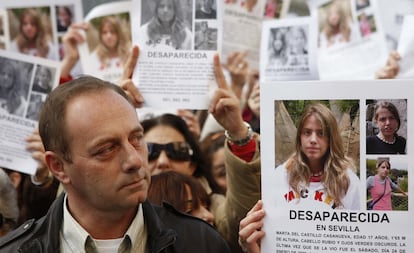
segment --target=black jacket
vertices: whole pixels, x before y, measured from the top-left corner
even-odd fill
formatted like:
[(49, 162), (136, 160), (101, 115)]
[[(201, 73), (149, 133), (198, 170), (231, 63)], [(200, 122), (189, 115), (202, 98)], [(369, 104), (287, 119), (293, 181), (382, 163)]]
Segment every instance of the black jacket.
[[(200, 253), (207, 252), (221, 253), (230, 252), (229, 248), (224, 240), (214, 228), (200, 219), (188, 216), (177, 211), (167, 204), (163, 207), (153, 206), (147, 201), (143, 203), (143, 212), (148, 234), (147, 248), (147, 252), (151, 253), (196, 252)], [(46, 252), (55, 253), (60, 251), (60, 240), (59, 233), (62, 225), (63, 215), (63, 205), (64, 193), (56, 199), (45, 216), (37, 221), (33, 220), (29, 220), (16, 229), (0, 239), (0, 252), (8, 252), (35, 253)]]

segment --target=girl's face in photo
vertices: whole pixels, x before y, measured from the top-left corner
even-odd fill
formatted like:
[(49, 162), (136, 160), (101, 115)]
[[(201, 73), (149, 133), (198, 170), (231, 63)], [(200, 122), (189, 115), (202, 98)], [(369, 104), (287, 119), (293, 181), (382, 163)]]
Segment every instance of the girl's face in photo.
[(118, 43), (118, 36), (116, 31), (112, 26), (110, 23), (106, 22), (102, 27), (101, 34), (101, 39), (103, 44), (109, 49), (115, 49)]
[(12, 87), (14, 81), (14, 77), (13, 72), (14, 74), (12, 67), (8, 65), (4, 65), (1, 69), (0, 67), (0, 87), (8, 89), (8, 88)]
[(27, 39), (32, 40), (36, 37), (38, 30), (34, 20), (31, 16), (27, 15), (23, 18), (22, 29), (22, 31), (24, 35)]
[(283, 47), (283, 45), (282, 36), (280, 32), (278, 32), (277, 34), (276, 32), (275, 38), (273, 42), (273, 47), (275, 51), (280, 51)]
[(328, 21), (330, 25), (335, 27), (339, 25), (340, 19), (340, 14), (337, 6), (336, 5), (332, 5), (329, 7), (328, 14)]
[(65, 25), (65, 26), (70, 24), (71, 22), (71, 17), (65, 7), (59, 7), (58, 12), (58, 19), (60, 24)]
[(300, 30), (299, 28), (292, 28), (290, 35), (290, 39), (289, 41), (294, 53), (302, 53), (304, 50), (306, 41), (304, 37), (304, 35)]
[(388, 176), (389, 174), (389, 167), (388, 167), (386, 162), (382, 162), (377, 169), (377, 173), (380, 177), (384, 178)]
[(393, 137), (398, 128), (398, 122), (394, 115), (387, 109), (382, 107), (377, 110), (376, 114), (377, 114), (376, 122), (379, 129), (381, 133), (384, 137)]
[(301, 150), (305, 155), (307, 157), (310, 164), (318, 164), (322, 165), (322, 160), (327, 151), (329, 147), (329, 140), (327, 136), (323, 131), (322, 125), (314, 115), (310, 115), (305, 121), (303, 127), (301, 131)]
[(174, 19), (174, 14), (175, 16), (174, 10), (173, 1), (169, 0), (161, 0), (157, 8), (157, 15), (160, 20), (165, 23), (169, 23), (170, 22)]

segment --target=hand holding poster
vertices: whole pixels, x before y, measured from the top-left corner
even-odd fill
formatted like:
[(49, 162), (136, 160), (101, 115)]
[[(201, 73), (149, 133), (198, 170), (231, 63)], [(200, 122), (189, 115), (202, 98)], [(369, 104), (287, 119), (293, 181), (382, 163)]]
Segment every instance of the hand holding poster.
[[(412, 210), (409, 198), (412, 185), (409, 168), (413, 166), (414, 159), (408, 155), (411, 149), (412, 129), (411, 118), (407, 117), (407, 112), (413, 110), (413, 97), (410, 92), (411, 82), (402, 80), (348, 81), (324, 82), (318, 81), (265, 83), (261, 84), (261, 115), (275, 115), (271, 117), (262, 117), (261, 137), (262, 141), (262, 161), (262, 192), (263, 206), (266, 213), (263, 228), (266, 234), (261, 242), (262, 252), (392, 252), (411, 252), (414, 248), (412, 244), (413, 235), (409, 229), (411, 223)], [(368, 210), (367, 203), (376, 201), (373, 210)], [(402, 152), (397, 149), (403, 140), (404, 145)], [(372, 149), (371, 139), (375, 139)]]

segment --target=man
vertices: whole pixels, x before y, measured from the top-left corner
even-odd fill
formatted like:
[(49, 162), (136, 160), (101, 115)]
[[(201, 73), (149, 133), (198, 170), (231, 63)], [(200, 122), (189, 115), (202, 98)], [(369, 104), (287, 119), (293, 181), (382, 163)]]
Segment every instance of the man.
[(42, 109), (39, 122), (39, 130), (46, 151), (45, 155), (46, 163), (49, 169), (65, 188), (66, 193), (57, 198), (46, 216), (35, 222), (31, 220), (0, 240), (0, 252), (7, 252), (225, 252), (229, 252), (228, 246), (215, 229), (202, 221), (180, 213), (168, 206), (162, 208), (153, 206), (146, 201), (150, 177), (147, 158), (148, 150), (143, 138), (143, 130), (139, 122), (135, 109), (122, 89), (114, 85), (96, 78), (86, 76), (79, 78), (60, 86), (50, 93)]

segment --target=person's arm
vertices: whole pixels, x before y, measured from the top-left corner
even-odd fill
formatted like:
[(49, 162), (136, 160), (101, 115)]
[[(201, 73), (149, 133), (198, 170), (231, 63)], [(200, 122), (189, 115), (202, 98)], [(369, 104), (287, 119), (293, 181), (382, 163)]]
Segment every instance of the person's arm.
[(374, 176), (371, 176), (367, 178), (366, 185), (367, 190), (371, 189), (374, 185)]
[(231, 89), (235, 94), (238, 99), (241, 101), (243, 88), (246, 82), (249, 67), (247, 61), (246, 62), (247, 51), (241, 52), (237, 52), (237, 51), (229, 54), (228, 58), (227, 56), (227, 61), (225, 65), (225, 68), (229, 71), (231, 79)]
[(81, 29), (86, 31), (88, 27), (88, 23), (77, 23), (71, 25), (68, 30), (65, 34), (62, 39), (64, 51), (64, 57), (62, 61), (61, 76), (61, 84), (72, 79), (70, 74), (73, 68), (79, 60), (79, 53), (77, 47), (77, 45), (84, 42), (85, 40), (84, 36), (80, 33)]
[(263, 225), (263, 219), (265, 215), (263, 208), (263, 204), (260, 199), (256, 204), (247, 214), (245, 218), (241, 220), (239, 228), (239, 243), (244, 252), (251, 253), (260, 253), (260, 240), (264, 237), (265, 233), (262, 229)]
[[(248, 212), (260, 198), (261, 191), (260, 186), (260, 164), (259, 135), (251, 133), (242, 118), (240, 104), (237, 98), (227, 85), (220, 62), (217, 54), (214, 59), (214, 70), (218, 87), (209, 107), (209, 111), (217, 121), (226, 131), (231, 140), (227, 140), (225, 146), (225, 160), (227, 175), (227, 189), (225, 201), (218, 207), (215, 213), (215, 223), (219, 232), (224, 236), (232, 248), (239, 247), (237, 242), (238, 234), (238, 225), (240, 220), (245, 217)], [(253, 154), (252, 159), (248, 161), (241, 159), (232, 152), (238, 152), (244, 150)], [(249, 146), (254, 148), (249, 151)]]

